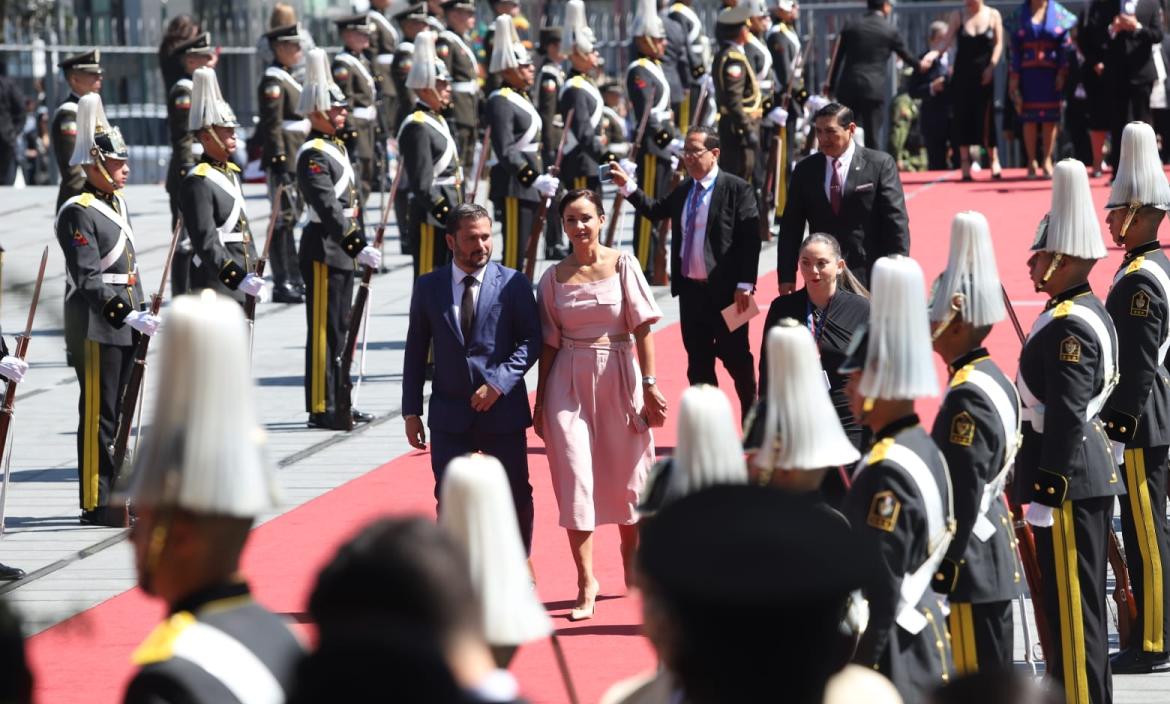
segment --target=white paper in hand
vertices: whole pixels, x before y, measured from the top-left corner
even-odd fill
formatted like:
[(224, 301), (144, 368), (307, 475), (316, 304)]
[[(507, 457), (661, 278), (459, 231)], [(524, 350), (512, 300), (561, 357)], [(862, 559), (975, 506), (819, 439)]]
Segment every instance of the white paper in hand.
[(749, 299), (750, 301), (748, 308), (741, 313), (738, 309), (737, 305), (734, 301), (721, 312), (729, 331), (733, 331), (745, 324), (760, 313), (760, 310), (754, 296)]

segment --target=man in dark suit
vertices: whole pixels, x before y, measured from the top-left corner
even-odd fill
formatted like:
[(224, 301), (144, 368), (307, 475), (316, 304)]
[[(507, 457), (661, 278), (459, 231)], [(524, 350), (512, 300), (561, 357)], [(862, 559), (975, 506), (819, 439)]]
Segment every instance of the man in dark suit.
[(864, 284), (868, 284), (869, 269), (878, 258), (894, 254), (908, 254), (910, 246), (907, 215), (902, 187), (894, 159), (886, 153), (856, 145), (852, 139), (856, 128), (852, 110), (838, 103), (830, 103), (815, 113), (814, 122), (820, 152), (804, 159), (794, 168), (782, 220), (778, 246), (778, 272), (781, 296), (795, 289), (797, 257), (807, 224), (809, 233), (825, 232), (837, 239), (850, 270)]
[(720, 138), (707, 128), (692, 128), (686, 138), (682, 155), (688, 176), (678, 187), (660, 199), (651, 198), (638, 188), (635, 180), (616, 165), (611, 167), (615, 182), (636, 211), (653, 222), (671, 217), (671, 294), (680, 298), (680, 319), (683, 341), (688, 357), (688, 379), (691, 384), (706, 383), (716, 385), (715, 360), (718, 356), (733, 379), (742, 414), (750, 410), (756, 391), (755, 368), (748, 340), (748, 325), (729, 331), (720, 311), (734, 303), (741, 312), (748, 309), (755, 287), (760, 249), (757, 202), (752, 188), (745, 180), (718, 168)]
[(925, 72), (931, 64), (919, 60), (910, 53), (897, 29), (887, 20), (893, 8), (888, 0), (867, 0), (868, 13), (847, 23), (840, 33), (829, 75), (829, 93), (843, 103), (852, 106), (858, 115), (858, 124), (863, 128), (865, 145), (881, 149), (880, 132), (884, 123), (887, 89), (889, 83), (888, 62), (891, 53), (895, 53), (907, 64)]
[(931, 52), (937, 52), (938, 58), (926, 72), (915, 73), (909, 80), (909, 94), (920, 101), (919, 126), (927, 150), (928, 166), (929, 170), (944, 170), (948, 168), (948, 142), (952, 132), (951, 109), (951, 98), (948, 90), (949, 76), (948, 54), (939, 51), (947, 39), (948, 25), (938, 20), (930, 25), (928, 41)]
[(429, 350), (433, 350), (434, 372), (428, 422), (432, 434), (431, 459), (437, 498), (445, 467), (453, 458), (478, 451), (496, 457), (507, 471), (525, 548), (531, 548), (533, 517), (532, 489), (528, 477), (526, 430), (532, 423), (524, 375), (538, 359), (542, 343), (538, 311), (529, 280), (516, 271), (492, 262), (492, 222), (486, 209), (471, 203), (455, 207), (449, 218), (446, 239), (454, 261), (418, 278), (412, 296), (404, 359), (402, 410), (408, 442), (417, 449), (426, 450), (426, 433), (422, 420), (424, 380)]

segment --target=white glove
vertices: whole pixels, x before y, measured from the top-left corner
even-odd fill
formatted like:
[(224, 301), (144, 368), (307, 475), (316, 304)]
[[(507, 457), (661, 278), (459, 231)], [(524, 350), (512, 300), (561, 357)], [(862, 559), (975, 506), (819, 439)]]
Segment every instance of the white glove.
[(631, 175), (623, 186), (619, 187), (619, 191), (623, 197), (627, 198), (633, 194), (638, 188), (638, 184), (635, 178)]
[(358, 263), (375, 270), (379, 269), (382, 261), (382, 254), (378, 249), (370, 245), (366, 245), (356, 258)]
[(786, 125), (788, 118), (787, 112), (781, 107), (775, 107), (765, 116), (765, 121), (770, 124), (776, 126), (781, 126)]
[(1125, 447), (1124, 443), (1116, 441), (1111, 441), (1111, 449), (1114, 462), (1117, 466), (1123, 464)]
[(685, 145), (684, 141), (679, 138), (674, 138), (669, 144), (667, 148), (672, 155), (676, 155), (682, 152)]
[(631, 177), (635, 175), (637, 170), (637, 166), (635, 162), (629, 159), (621, 159), (619, 162), (619, 166), (621, 170)]
[(535, 179), (533, 186), (540, 194), (546, 198), (552, 198), (560, 188), (560, 179), (549, 174), (542, 174)]
[(245, 277), (238, 286), (239, 290), (247, 295), (259, 298), (261, 293), (265, 287), (265, 282), (264, 278), (255, 274), (250, 272)]
[(1054, 509), (1048, 506), (1033, 502), (1029, 504), (1024, 517), (1025, 522), (1031, 525), (1044, 528), (1051, 527), (1054, 522), (1053, 513)]
[(0, 376), (14, 383), (20, 383), (24, 377), (29, 368), (28, 363), (24, 360), (11, 354), (0, 359)]
[(140, 311), (136, 310), (131, 312), (125, 319), (125, 323), (131, 326), (134, 330), (151, 337), (156, 333), (161, 322), (159, 317), (146, 311)]
[(674, 171), (678, 169), (679, 163), (679, 156), (675, 155), (670, 156), (671, 170)]

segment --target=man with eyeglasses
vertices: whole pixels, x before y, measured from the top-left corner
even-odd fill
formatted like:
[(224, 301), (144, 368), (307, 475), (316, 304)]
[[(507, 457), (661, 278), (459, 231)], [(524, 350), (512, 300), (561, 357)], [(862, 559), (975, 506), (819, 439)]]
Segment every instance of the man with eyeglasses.
[(652, 198), (639, 188), (636, 180), (616, 163), (611, 168), (614, 182), (638, 213), (653, 222), (671, 217), (671, 293), (679, 298), (683, 342), (688, 356), (688, 382), (718, 385), (714, 360), (720, 359), (733, 380), (743, 415), (754, 402), (756, 387), (755, 368), (746, 324), (729, 331), (721, 311), (734, 304), (738, 312), (745, 312), (752, 304), (760, 251), (757, 202), (753, 189), (744, 179), (719, 168), (720, 138), (709, 128), (699, 127), (690, 129), (681, 152), (688, 177), (680, 185), (660, 198)]

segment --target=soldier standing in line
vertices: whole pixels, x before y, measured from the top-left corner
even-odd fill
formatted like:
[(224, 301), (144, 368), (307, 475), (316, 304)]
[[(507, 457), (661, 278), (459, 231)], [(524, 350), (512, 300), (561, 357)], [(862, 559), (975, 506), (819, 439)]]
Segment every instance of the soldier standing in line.
[(189, 129), (203, 148), (202, 158), (182, 180), (180, 198), (181, 212), (195, 252), (191, 276), (192, 290), (209, 288), (243, 305), (247, 294), (259, 298), (264, 286), (264, 279), (253, 272), (258, 256), (248, 219), (238, 166), (230, 160), (237, 146), (236, 128), (240, 127), (231, 106), (223, 99), (214, 69), (206, 67), (196, 70), (193, 77), (192, 102), (189, 119)]
[(758, 79), (744, 50), (752, 33), (748, 23), (752, 12), (746, 4), (724, 9), (719, 13), (716, 34), (721, 46), (712, 63), (712, 74), (715, 85), (715, 101), (719, 107), (718, 131), (722, 147), (719, 167), (752, 183), (755, 175), (755, 166), (760, 148), (759, 130), (763, 101)]
[(406, 85), (418, 96), (414, 111), (402, 124), (398, 136), (402, 151), (402, 178), (398, 189), (408, 194), (411, 210), (409, 222), (413, 230), (412, 239), (418, 243), (418, 249), (413, 258), (415, 279), (447, 263), (451, 253), (446, 244), (446, 223), (451, 210), (461, 203), (462, 172), (456, 139), (443, 115), (452, 102), (451, 78), (444, 63), (437, 56), (437, 39), (434, 32), (425, 31), (417, 34), (414, 40), (414, 59)]
[(947, 461), (954, 493), (955, 536), (932, 580), (933, 591), (947, 597), (950, 608), (948, 623), (955, 668), (959, 675), (1011, 670), (1013, 661), (1013, 600), (1022, 593), (1022, 567), (1017, 557), (1012, 517), (1004, 500), (1004, 488), (1020, 443), (1021, 402), (1012, 382), (993, 361), (983, 343), (993, 326), (1006, 316), (989, 228), (983, 215), (971, 211), (959, 213), (953, 220), (948, 264), (935, 289), (930, 309), (935, 351), (947, 364), (951, 377), (931, 434)]
[(309, 131), (309, 121), (297, 111), (303, 86), (293, 76), (294, 67), (301, 64), (303, 56), (299, 25), (293, 24), (273, 29), (264, 35), (270, 43), (274, 56), (274, 62), (266, 68), (259, 86), (259, 120), (257, 131), (261, 137), (263, 165), (267, 173), (268, 195), (271, 203), (279, 186), (284, 185), (283, 194), (274, 214), (278, 221), (270, 236), (274, 238), (270, 251), (274, 286), (273, 301), (279, 303), (304, 303), (305, 287), (298, 263), (294, 229), (302, 211), (295, 185), (295, 157)]
[(1104, 426), (1098, 417), (1118, 378), (1117, 336), (1105, 306), (1092, 292), (1088, 279), (1092, 267), (1107, 255), (1092, 202), (1087, 173), (1082, 162), (1069, 159), (1059, 162), (1054, 170), (1051, 210), (1040, 228), (1028, 262), (1035, 289), (1050, 298), (1022, 348), (1016, 382), (1024, 405), (1023, 443), (1016, 462), (1015, 483), (1018, 502), (1029, 504), (1024, 520), (1032, 523), (1044, 593), (1043, 600), (1054, 641), (1046, 673), (1068, 704), (1086, 704), (1112, 701), (1112, 683), (1108, 647), (1108, 613), (1106, 603), (1107, 544), (1116, 496), (1126, 493)]
[[(662, 198), (669, 190), (672, 176), (682, 144), (672, 120), (670, 87), (661, 63), (667, 43), (664, 23), (657, 13), (654, 0), (641, 0), (631, 30), (635, 59), (626, 70), (626, 88), (631, 103), (633, 124), (640, 125), (646, 110), (650, 112), (639, 153), (636, 178), (649, 198)], [(654, 279), (654, 254), (657, 243), (657, 223), (637, 213), (634, 219), (633, 242), (634, 252), (648, 281)]]
[[(697, 81), (692, 73), (691, 56), (687, 34), (687, 30), (684, 25), (667, 11), (657, 13), (663, 22), (667, 42), (662, 61), (663, 69), (670, 87), (672, 113), (678, 121), (677, 126), (684, 131), (690, 123), (683, 123), (681, 118), (683, 113), (690, 115), (689, 104), (685, 109), (682, 102), (687, 99)], [(660, 0), (655, 0), (656, 7), (664, 3)]]
[[(749, 32), (743, 49), (756, 75), (761, 96), (761, 107), (762, 115), (768, 115), (775, 105), (775, 81), (772, 55), (763, 38), (770, 25), (770, 17), (764, 4), (764, 0), (741, 0), (751, 13), (748, 20)], [(762, 191), (766, 182), (766, 172), (769, 152), (771, 148), (771, 138), (776, 133), (771, 120), (760, 120), (759, 135), (762, 153), (757, 158), (754, 167), (753, 179), (759, 200), (763, 204)]]
[[(194, 165), (199, 150), (187, 128), (191, 102), (192, 74), (198, 68), (206, 66), (212, 61), (215, 49), (211, 44), (210, 33), (204, 32), (174, 47), (174, 55), (179, 57), (185, 74), (170, 88), (167, 107), (167, 120), (172, 152), (167, 171), (166, 190), (169, 196), (172, 229), (180, 218), (179, 192), (182, 179)], [(172, 295), (180, 295), (190, 289), (190, 272), (193, 250), (185, 227), (174, 255), (170, 274)]]
[[(588, 188), (600, 192), (599, 165), (611, 161), (600, 126), (603, 112), (603, 98), (590, 75), (600, 66), (601, 57), (594, 47), (595, 37), (588, 25), (583, 0), (570, 0), (565, 4), (563, 37), (570, 67), (570, 75), (560, 90), (558, 111), (568, 133), (565, 139), (562, 168), (559, 176), (568, 189)], [(574, 111), (571, 125), (567, 122), (569, 110)]]
[[(417, 97), (405, 84), (413, 62), (413, 42), (417, 34), (427, 28), (427, 16), (425, 3), (419, 2), (401, 6), (392, 16), (397, 20), (402, 31), (403, 40), (397, 45), (392, 66), (392, 74), (398, 96), (397, 111), (394, 121), (399, 130), (417, 101)], [(403, 254), (416, 255), (418, 242), (412, 239), (413, 235), (418, 229), (415, 223), (410, 223), (410, 211), (408, 195), (401, 187), (396, 195), (394, 205), (397, 221), (400, 225), (400, 247)]]
[(679, 23), (685, 31), (688, 44), (689, 60), (692, 83), (689, 88), (691, 94), (679, 97), (674, 102), (681, 107), (675, 115), (679, 129), (686, 129), (691, 123), (691, 116), (698, 98), (698, 83), (710, 80), (707, 69), (711, 62), (711, 54), (710, 41), (704, 33), (704, 25), (691, 6), (694, 0), (678, 0), (669, 6), (668, 17)]
[(627, 108), (624, 102), (625, 97), (622, 82), (615, 79), (607, 78), (600, 88), (604, 102), (601, 127), (601, 131), (606, 135), (607, 149), (619, 159), (625, 159), (629, 152), (631, 137), (627, 120)]
[(372, 67), (365, 54), (370, 45), (370, 38), (373, 28), (365, 13), (338, 18), (335, 22), (344, 46), (334, 57), (332, 68), (333, 80), (347, 98), (347, 120), (343, 133), (349, 155), (353, 163), (359, 188), (359, 223), (364, 223), (362, 213), (373, 185), (377, 181), (374, 165), (374, 145), (377, 128), (377, 90)]
[(66, 200), (56, 217), (56, 237), (64, 255), (69, 289), (65, 303), (65, 341), (80, 385), (77, 439), (81, 524), (123, 528), (127, 520), (125, 506), (112, 503), (113, 484), (120, 468), (114, 468), (111, 451), (117, 426), (120, 404), (133, 364), (134, 350), (141, 334), (154, 335), (160, 319), (147, 312), (139, 276), (128, 207), (120, 193), (129, 178), (128, 149), (118, 129), (109, 126), (99, 94), (91, 93), (78, 100), (76, 141), (69, 165), (82, 167), (87, 179), (81, 193)]
[(450, 109), (457, 149), (465, 174), (470, 174), (475, 167), (474, 162), (481, 97), (478, 78), (478, 61), (471, 46), (470, 33), (475, 23), (475, 3), (465, 0), (448, 0), (442, 4), (448, 28), (439, 34), (435, 48), (438, 57), (447, 65), (452, 95)]
[(77, 133), (77, 104), (80, 97), (90, 93), (101, 93), (103, 70), (100, 64), (100, 53), (97, 49), (69, 57), (59, 63), (70, 89), (70, 94), (62, 104), (58, 106), (51, 119), (50, 130), (51, 144), (60, 176), (56, 209), (60, 209), (66, 200), (80, 193), (85, 182), (85, 175), (80, 166), (69, 166)]
[(357, 219), (359, 208), (358, 186), (344, 140), (339, 136), (346, 122), (346, 97), (331, 79), (325, 50), (315, 49), (309, 53), (306, 80), (298, 107), (299, 112), (308, 116), (312, 128), (296, 159), (297, 185), (308, 209), (309, 221), (303, 231), (300, 249), (300, 262), (304, 279), (309, 283), (306, 304), (307, 327), (305, 388), (309, 427), (349, 431), (354, 424), (371, 420), (372, 415), (344, 407), (348, 380), (342, 379), (340, 363), (347, 334), (353, 294), (355, 262), (377, 270), (381, 263), (381, 251), (369, 245)]
[(1155, 132), (1147, 123), (1130, 122), (1123, 131), (1118, 168), (1107, 206), (1107, 223), (1114, 242), (1126, 250), (1105, 303), (1116, 329), (1121, 373), (1119, 383), (1100, 413), (1106, 432), (1123, 458), (1123, 478), (1129, 495), (1120, 501), (1121, 524), (1137, 612), (1136, 628), (1131, 629), (1129, 647), (1113, 656), (1110, 663), (1115, 674), (1143, 674), (1170, 670), (1167, 639), (1170, 626), (1170, 602), (1167, 582), (1170, 578), (1170, 537), (1166, 520), (1167, 457), (1170, 446), (1170, 382), (1165, 365), (1170, 342), (1170, 263), (1158, 239), (1158, 229), (1170, 204), (1170, 186), (1162, 169)]
[(535, 72), (530, 53), (520, 42), (510, 15), (501, 15), (495, 19), (491, 72), (498, 75), (504, 85), (489, 96), (486, 109), (488, 121), (492, 129), (491, 142), (496, 161), (491, 169), (489, 194), (503, 231), (503, 262), (506, 267), (523, 271), (527, 244), (540, 200), (554, 196), (560, 185), (559, 178), (544, 173), (540, 154), (542, 121), (528, 96), (534, 82)]
[(377, 88), (379, 110), (377, 122), (380, 135), (375, 145), (375, 159), (377, 166), (377, 177), (374, 181), (376, 187), (384, 191), (387, 187), (386, 137), (397, 133), (398, 124), (396, 120), (398, 95), (392, 72), (394, 53), (401, 40), (400, 33), (387, 16), (393, 0), (373, 0), (366, 16), (373, 27), (367, 56), (372, 66)]
[[(560, 92), (566, 78), (563, 64), (565, 56), (562, 50), (562, 35), (560, 27), (542, 27), (539, 36), (540, 41), (539, 50), (542, 58), (536, 82), (534, 101), (542, 121), (542, 161), (546, 164), (554, 164), (564, 127), (562, 118), (558, 110)], [(563, 240), (563, 230), (558, 218), (547, 218), (545, 233), (545, 258), (557, 261), (568, 253)]]
[[(765, 118), (779, 129), (778, 118), (784, 116), (785, 138), (778, 168), (776, 210), (774, 219), (778, 223), (783, 211), (788, 175), (795, 155), (799, 153), (796, 139), (800, 106), (796, 101), (804, 101), (800, 98), (803, 88), (801, 58), (801, 42), (795, 28), (800, 8), (794, 0), (769, 0), (769, 7), (772, 13), (772, 25), (764, 38), (771, 53), (775, 77), (774, 106)], [(776, 112), (776, 108), (783, 108), (784, 114)]]

